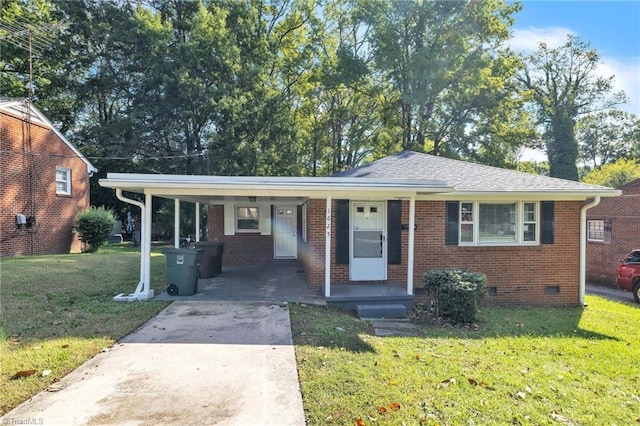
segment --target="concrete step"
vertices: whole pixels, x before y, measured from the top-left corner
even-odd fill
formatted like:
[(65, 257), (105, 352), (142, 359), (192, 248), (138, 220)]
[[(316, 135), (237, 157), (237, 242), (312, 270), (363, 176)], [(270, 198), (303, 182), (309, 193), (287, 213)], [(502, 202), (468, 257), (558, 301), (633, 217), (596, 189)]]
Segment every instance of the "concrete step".
[(355, 306), (359, 318), (407, 318), (407, 308), (402, 304), (359, 304)]

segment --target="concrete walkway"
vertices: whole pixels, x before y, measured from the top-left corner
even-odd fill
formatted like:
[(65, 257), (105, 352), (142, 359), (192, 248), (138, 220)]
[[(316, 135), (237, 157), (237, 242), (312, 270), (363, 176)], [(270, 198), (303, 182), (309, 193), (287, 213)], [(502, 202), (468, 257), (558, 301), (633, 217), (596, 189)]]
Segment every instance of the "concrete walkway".
[(156, 425), (160, 424), (201, 425), (301, 425), (305, 423), (291, 334), (288, 307), (284, 304), (225, 302), (178, 302), (170, 305), (158, 315), (107, 352), (101, 353), (59, 381), (63, 389), (57, 392), (42, 392), (0, 418), (0, 424), (22, 424), (28, 419), (37, 419), (43, 425)]

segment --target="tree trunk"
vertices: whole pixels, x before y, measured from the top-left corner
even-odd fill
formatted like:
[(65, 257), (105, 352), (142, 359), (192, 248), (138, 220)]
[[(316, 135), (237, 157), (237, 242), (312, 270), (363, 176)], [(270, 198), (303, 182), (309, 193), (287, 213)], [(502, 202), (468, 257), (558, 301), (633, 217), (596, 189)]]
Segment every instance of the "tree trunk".
[(574, 134), (574, 123), (571, 118), (563, 116), (555, 116), (552, 122), (552, 138), (549, 142), (547, 148), (548, 158), (550, 166), (550, 176), (569, 180), (578, 181), (577, 158), (578, 160), (578, 149)]

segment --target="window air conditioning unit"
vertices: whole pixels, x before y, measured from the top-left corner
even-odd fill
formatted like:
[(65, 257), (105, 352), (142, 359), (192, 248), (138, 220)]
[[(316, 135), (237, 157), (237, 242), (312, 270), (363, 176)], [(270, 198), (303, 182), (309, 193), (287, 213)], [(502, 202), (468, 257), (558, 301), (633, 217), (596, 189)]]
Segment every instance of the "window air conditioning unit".
[(17, 214), (16, 217), (16, 224), (19, 226), (26, 225), (26, 216), (23, 214)]

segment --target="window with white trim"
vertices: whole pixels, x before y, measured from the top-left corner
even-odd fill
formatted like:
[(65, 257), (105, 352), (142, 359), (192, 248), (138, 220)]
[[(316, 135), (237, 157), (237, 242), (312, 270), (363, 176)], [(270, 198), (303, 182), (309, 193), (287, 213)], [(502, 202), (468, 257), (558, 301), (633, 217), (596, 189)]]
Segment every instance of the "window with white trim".
[(236, 232), (244, 232), (248, 233), (253, 232), (260, 232), (260, 207), (253, 207), (237, 206), (236, 209)]
[(459, 238), (459, 245), (533, 245), (539, 243), (539, 202), (474, 202), (468, 201), (460, 203)]
[(60, 167), (56, 167), (55, 181), (56, 187), (56, 194), (63, 195), (71, 195), (71, 170), (67, 168)]
[(605, 225), (604, 220), (587, 220), (587, 240), (594, 242), (604, 242), (605, 232)]

